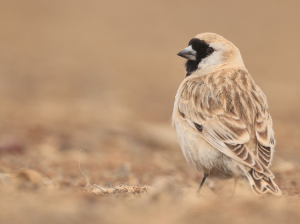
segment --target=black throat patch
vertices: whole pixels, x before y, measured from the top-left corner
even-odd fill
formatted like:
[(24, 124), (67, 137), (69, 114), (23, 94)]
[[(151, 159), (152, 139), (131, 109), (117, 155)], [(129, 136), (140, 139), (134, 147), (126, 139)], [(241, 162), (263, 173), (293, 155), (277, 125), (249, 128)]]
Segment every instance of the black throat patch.
[(207, 52), (207, 48), (209, 48), (209, 45), (205, 42), (197, 38), (192, 38), (194, 39), (191, 39), (188, 45), (189, 46), (191, 45), (193, 49), (197, 52), (196, 57), (196, 61), (191, 60), (187, 60), (186, 65), (185, 63), (186, 71), (186, 77), (190, 75), (191, 75), (191, 73), (197, 70), (199, 64), (202, 60), (203, 59), (209, 55)]

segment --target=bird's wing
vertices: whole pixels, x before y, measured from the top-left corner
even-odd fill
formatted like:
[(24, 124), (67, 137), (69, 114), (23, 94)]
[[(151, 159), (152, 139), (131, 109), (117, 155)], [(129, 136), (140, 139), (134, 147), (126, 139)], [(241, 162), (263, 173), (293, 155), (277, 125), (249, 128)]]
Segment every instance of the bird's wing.
[(275, 141), (273, 129), (272, 119), (268, 111), (263, 108), (267, 108), (267, 103), (266, 98), (263, 93), (258, 87), (256, 92), (252, 93), (257, 103), (258, 101), (259, 103), (259, 95), (261, 95), (263, 100), (260, 105), (261, 105), (261, 107), (257, 109), (257, 111), (254, 123), (255, 129), (255, 134), (257, 141), (257, 156), (262, 163), (268, 167), (270, 166), (273, 158), (273, 154), (275, 146)]
[[(262, 116), (258, 116), (255, 123), (256, 131), (256, 135), (258, 142), (261, 147), (257, 150), (249, 150), (245, 144), (251, 139), (246, 125), (254, 125), (250, 118), (254, 118), (257, 109), (256, 104), (261, 108), (263, 107), (260, 102), (255, 102), (251, 94), (251, 91), (245, 90), (233, 79), (231, 81), (225, 80), (219, 77), (206, 77), (206, 81), (197, 79), (187, 82), (183, 85), (178, 104), (178, 108), (183, 119), (196, 129), (205, 140), (221, 152), (235, 160), (269, 177), (275, 177), (268, 168), (268, 164), (264, 161), (270, 161), (264, 158), (269, 158), (268, 149), (266, 145), (267, 140), (265, 136), (269, 129), (267, 124), (267, 129), (263, 126), (267, 122)], [(257, 100), (260, 101), (261, 96), (257, 96)], [(270, 148), (270, 156), (272, 154)], [(265, 160), (261, 160), (260, 156)]]

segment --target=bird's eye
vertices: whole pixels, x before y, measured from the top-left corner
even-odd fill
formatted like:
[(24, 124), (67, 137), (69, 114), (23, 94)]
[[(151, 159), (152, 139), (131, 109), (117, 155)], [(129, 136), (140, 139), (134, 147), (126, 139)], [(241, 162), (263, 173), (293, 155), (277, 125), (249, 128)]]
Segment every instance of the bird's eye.
[(206, 51), (208, 54), (212, 54), (214, 51), (214, 49), (210, 47), (208, 47)]

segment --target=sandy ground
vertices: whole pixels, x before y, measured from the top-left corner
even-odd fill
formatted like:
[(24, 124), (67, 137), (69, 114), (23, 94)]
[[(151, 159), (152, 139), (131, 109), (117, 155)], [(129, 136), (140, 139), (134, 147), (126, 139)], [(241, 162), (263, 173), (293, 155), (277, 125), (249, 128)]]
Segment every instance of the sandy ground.
[[(0, 223), (212, 223), (300, 223), (300, 191), (300, 107), (298, 102), (300, 77), (299, 54), (300, 46), (299, 1), (209, 1), (100, 1), (29, 1), (24, 2), (0, 1), (0, 199)], [(239, 47), (248, 70), (267, 96), (273, 120), (277, 143), (275, 159), (271, 169), (276, 176), (275, 180), (284, 193), (280, 199), (269, 194), (262, 197), (254, 196), (246, 180), (240, 180), (235, 196), (231, 197), (234, 180), (208, 180), (200, 195), (195, 194), (201, 177), (188, 167), (179, 147), (175, 131), (170, 124), (170, 120), (175, 93), (184, 76), (184, 60), (175, 54), (184, 48), (193, 36), (204, 31), (215, 32), (224, 36)]]

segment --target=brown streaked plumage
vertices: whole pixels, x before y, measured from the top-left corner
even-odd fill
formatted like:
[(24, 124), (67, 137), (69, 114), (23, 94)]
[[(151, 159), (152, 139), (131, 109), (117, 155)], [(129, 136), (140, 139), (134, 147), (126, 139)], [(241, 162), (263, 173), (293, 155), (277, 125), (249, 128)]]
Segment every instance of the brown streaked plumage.
[(204, 177), (201, 183), (200, 189), (206, 177), (229, 178), (247, 177), (254, 192), (258, 194), (269, 192), (278, 195), (282, 193), (273, 180), (274, 176), (269, 168), (272, 161), (275, 144), (274, 133), (272, 127), (272, 119), (269, 113), (266, 96), (256, 84), (246, 69), (239, 51), (232, 43), (217, 34), (209, 33), (204, 33), (198, 35), (190, 41), (189, 46), (177, 54), (188, 59), (186, 65), (187, 75), (181, 84), (176, 95), (172, 119), (175, 126), (183, 153), (188, 163), (197, 170), (204, 173)]

